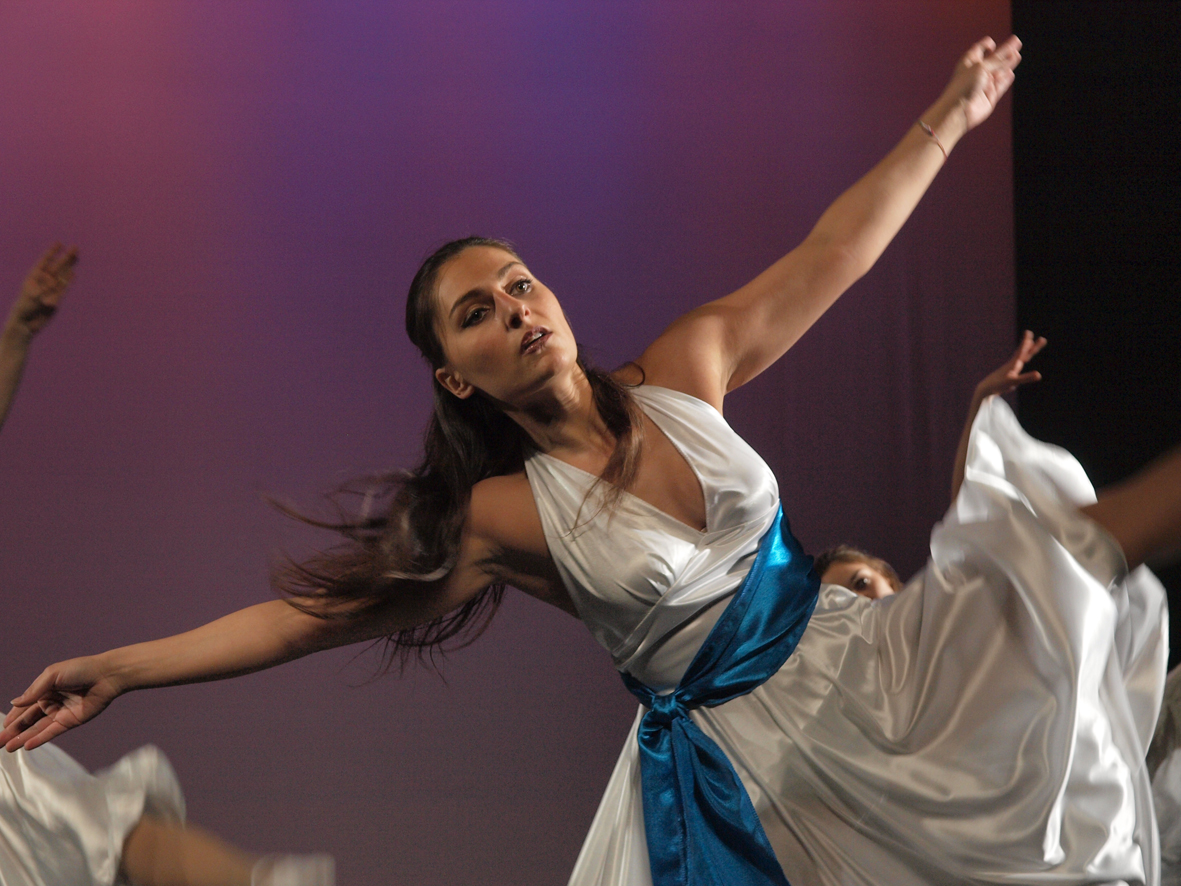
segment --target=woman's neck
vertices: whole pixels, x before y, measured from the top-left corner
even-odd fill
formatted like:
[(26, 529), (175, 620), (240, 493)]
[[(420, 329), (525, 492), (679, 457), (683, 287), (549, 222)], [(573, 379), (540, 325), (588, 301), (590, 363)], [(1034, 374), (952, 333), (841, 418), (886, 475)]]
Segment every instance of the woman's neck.
[(615, 446), (615, 438), (608, 429), (595, 404), (593, 387), (580, 366), (564, 383), (548, 387), (543, 397), (518, 407), (503, 404), (506, 414), (523, 428), (540, 451), (560, 457), (579, 459), (598, 455), (609, 457)]

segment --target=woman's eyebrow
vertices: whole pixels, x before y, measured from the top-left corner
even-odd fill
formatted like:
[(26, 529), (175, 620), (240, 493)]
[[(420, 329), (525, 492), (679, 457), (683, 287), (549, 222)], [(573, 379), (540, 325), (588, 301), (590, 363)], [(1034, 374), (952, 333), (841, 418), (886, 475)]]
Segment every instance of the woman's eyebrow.
[(470, 290), (459, 298), (453, 305), (448, 316), (453, 316), (460, 307), (469, 302), (482, 296), (485, 291), (478, 287)]

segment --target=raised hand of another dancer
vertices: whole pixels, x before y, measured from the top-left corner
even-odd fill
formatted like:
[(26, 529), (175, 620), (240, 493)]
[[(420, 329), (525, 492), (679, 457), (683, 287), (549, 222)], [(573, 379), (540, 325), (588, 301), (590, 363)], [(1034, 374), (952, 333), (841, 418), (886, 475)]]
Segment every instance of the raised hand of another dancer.
[(1014, 82), (1014, 70), (1020, 62), (1021, 41), (1014, 34), (998, 47), (992, 38), (987, 37), (974, 44), (957, 64), (942, 100), (953, 102), (962, 109), (967, 131), (973, 128), (988, 118), (1001, 98)]
[(1010, 359), (980, 381), (976, 386), (958, 446), (954, 465), (951, 492), (951, 498), (955, 499), (963, 482), (972, 426), (981, 407), (988, 397), (1007, 393), (1023, 385), (1038, 381), (1043, 377), (1038, 371), (1023, 372), (1027, 363), (1043, 349), (1047, 342), (1044, 337), (1035, 337), (1034, 333), (1028, 330), (1023, 333), (1022, 340)]
[(9, 314), (0, 336), (0, 427), (4, 422), (19, 384), (33, 336), (48, 322), (72, 277), (77, 258), (77, 249), (64, 250), (60, 244), (55, 244), (42, 257), (25, 278), (18, 297)]
[(1023, 385), (1041, 380), (1041, 375), (1038, 371), (1022, 372), (1026, 364), (1043, 349), (1047, 342), (1044, 337), (1035, 337), (1034, 332), (1026, 330), (1021, 342), (1010, 359), (980, 381), (975, 390), (975, 401), (979, 403), (989, 396), (1005, 394)]
[(121, 691), (114, 681), (99, 667), (97, 657), (90, 656), (61, 662), (46, 668), (27, 690), (11, 702), (12, 708), (5, 718), (0, 740), (9, 752), (23, 747), (30, 751), (98, 715)]
[(19, 295), (10, 312), (4, 330), (5, 336), (21, 336), (27, 342), (49, 322), (56, 310), (61, 298), (73, 277), (78, 255), (77, 247), (66, 249), (59, 243), (49, 248), (28, 274), (22, 284)]

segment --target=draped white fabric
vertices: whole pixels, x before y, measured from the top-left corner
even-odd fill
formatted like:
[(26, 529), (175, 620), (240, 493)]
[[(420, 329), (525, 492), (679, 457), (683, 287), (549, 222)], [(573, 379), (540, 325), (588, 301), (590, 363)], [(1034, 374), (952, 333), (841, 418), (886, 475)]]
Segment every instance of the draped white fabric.
[(1152, 774), (1153, 799), (1158, 822), (1161, 845), (1161, 886), (1181, 886), (1181, 665), (1170, 672), (1166, 680), (1162, 709), (1148, 756), (1149, 769)]
[[(875, 603), (836, 586), (826, 586), (798, 649), (776, 676), (747, 696), (692, 715), (736, 765), (792, 886), (856, 884), (1045, 883), (1158, 883), (1159, 849), (1145, 754), (1157, 718), (1167, 652), (1164, 590), (1146, 568), (1128, 574), (1115, 541), (1075, 509), (1094, 500), (1094, 490), (1070, 454), (1028, 438), (1002, 400), (985, 404), (973, 427), (965, 486), (931, 539), (931, 559), (900, 595)], [(708, 406), (676, 392), (639, 388), (640, 404), (695, 468), (706, 496), (708, 532), (695, 538), (634, 500), (612, 515), (577, 513), (591, 479), (545, 457), (531, 460), (529, 473), (553, 555), (585, 621), (623, 667), (652, 686), (673, 687), (744, 573), (759, 538), (767, 481), (749, 462), (749, 449)], [(649, 886), (634, 728), (614, 771), (570, 881), (573, 886)], [(658, 615), (665, 596), (692, 602)]]
[(0, 885), (5, 886), (106, 886), (123, 880), (117, 877), (125, 839), (145, 813), (182, 822), (186, 810), (179, 784), (166, 758), (154, 746), (145, 746), (121, 758), (111, 767), (93, 775), (57, 747), (48, 744), (34, 751), (0, 752)]

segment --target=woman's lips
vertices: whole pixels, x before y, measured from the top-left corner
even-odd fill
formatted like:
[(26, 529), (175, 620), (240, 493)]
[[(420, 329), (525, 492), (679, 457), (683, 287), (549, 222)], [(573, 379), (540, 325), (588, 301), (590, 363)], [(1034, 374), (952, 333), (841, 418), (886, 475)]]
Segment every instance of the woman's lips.
[(525, 334), (522, 341), (521, 350), (523, 354), (533, 353), (541, 349), (551, 334), (550, 330), (540, 327), (536, 327)]

